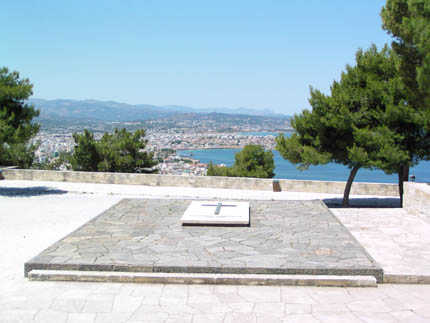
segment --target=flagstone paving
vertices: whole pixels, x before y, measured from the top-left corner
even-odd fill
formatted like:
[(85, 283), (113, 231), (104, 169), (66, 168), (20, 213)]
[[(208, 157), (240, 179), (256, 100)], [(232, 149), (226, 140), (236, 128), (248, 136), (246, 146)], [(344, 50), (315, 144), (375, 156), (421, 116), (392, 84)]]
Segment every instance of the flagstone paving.
[(384, 270), (384, 281), (395, 283), (423, 283), (430, 284), (430, 227), (428, 223), (419, 217), (408, 214), (403, 208), (366, 209), (348, 208), (346, 209), (332, 209), (331, 211), (335, 214), (379, 264)]
[[(22, 270), (23, 263), (42, 250), (113, 205), (124, 197), (177, 197), (254, 199), (258, 198), (288, 200), (327, 198), (327, 194), (280, 192), (179, 188), (21, 181), (0, 181), (0, 253), (2, 257), (0, 264), (0, 322), (46, 323), (155, 322), (171, 323), (176, 322), (249, 322), (253, 323), (284, 322), (430, 322), (430, 285), (406, 285), (381, 284), (376, 288), (346, 288), (271, 286), (158, 285), (110, 283), (32, 282), (24, 278)], [(424, 256), (429, 247), (425, 232), (430, 232), (430, 225), (419, 220), (415, 216), (397, 208), (366, 208), (344, 209), (331, 209), (384, 268), (406, 274), (411, 267), (415, 273), (430, 268), (429, 259)], [(386, 207), (384, 197), (375, 197), (379, 205)], [(384, 246), (384, 252), (377, 252)], [(341, 200), (342, 195), (334, 197)]]
[(201, 323), (255, 323), (298, 322), (302, 323), (365, 322), (410, 322), (419, 323), (430, 322), (430, 285), (381, 285), (377, 288), (336, 288), (261, 286), (168, 285), (157, 284), (153, 285), (106, 283), (29, 282), (26, 288), (0, 297), (0, 322), (87, 323), (130, 322)]
[(382, 282), (382, 270), (339, 221), (321, 201), (250, 201), (251, 226), (244, 227), (182, 226), (179, 220), (191, 201), (168, 199), (125, 199), (120, 202), (26, 263), (25, 267), (26, 273), (33, 269), (159, 272), (270, 274), (369, 275)]

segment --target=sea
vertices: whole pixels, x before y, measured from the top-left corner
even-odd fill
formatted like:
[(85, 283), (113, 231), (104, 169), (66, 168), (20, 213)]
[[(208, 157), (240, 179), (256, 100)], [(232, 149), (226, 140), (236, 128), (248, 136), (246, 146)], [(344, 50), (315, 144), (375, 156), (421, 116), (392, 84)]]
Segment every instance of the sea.
[[(324, 165), (315, 166), (311, 166), (306, 170), (298, 170), (295, 165), (286, 160), (275, 150), (273, 150), (275, 166), (274, 174), (274, 178), (281, 179), (311, 180), (332, 181), (347, 181), (350, 170), (346, 166), (338, 164), (332, 163)], [(224, 164), (230, 166), (234, 163), (235, 155), (242, 149), (201, 149), (197, 150), (181, 150), (177, 152), (180, 156), (193, 158), (198, 160), (202, 163)], [(397, 174), (386, 175), (383, 171), (376, 169), (371, 170), (362, 168), (358, 172), (354, 180), (358, 182), (391, 183), (397, 183), (398, 179)], [(415, 176), (415, 182), (421, 182), (430, 183), (430, 161), (423, 161), (411, 168), (409, 174)], [(263, 136), (272, 135), (276, 136), (278, 133), (251, 133), (240, 133), (246, 135)]]

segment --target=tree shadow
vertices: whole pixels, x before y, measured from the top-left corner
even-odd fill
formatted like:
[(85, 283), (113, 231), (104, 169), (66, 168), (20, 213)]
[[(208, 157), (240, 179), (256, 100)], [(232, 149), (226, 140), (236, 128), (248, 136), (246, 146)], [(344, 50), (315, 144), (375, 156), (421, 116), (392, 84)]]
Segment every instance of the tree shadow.
[[(354, 208), (400, 208), (400, 198), (393, 198), (389, 197), (379, 198), (368, 198), (365, 197), (361, 198), (351, 198), (349, 201), (349, 206), (347, 207)], [(342, 208), (342, 198), (330, 198), (322, 200), (329, 208)]]
[(0, 196), (21, 197), (43, 196), (46, 195), (58, 195), (65, 194), (68, 192), (63, 190), (51, 188), (44, 186), (39, 186), (35, 187), (0, 187)]

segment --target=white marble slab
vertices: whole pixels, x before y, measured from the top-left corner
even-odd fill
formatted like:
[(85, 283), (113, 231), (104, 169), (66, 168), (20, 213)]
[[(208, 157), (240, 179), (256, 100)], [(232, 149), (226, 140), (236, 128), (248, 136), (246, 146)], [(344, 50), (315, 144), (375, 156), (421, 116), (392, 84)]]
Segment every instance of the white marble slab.
[(181, 224), (200, 224), (204, 225), (207, 224), (230, 225), (249, 225), (250, 214), (249, 211), (249, 202), (225, 201), (192, 201), (191, 203), (181, 218)]

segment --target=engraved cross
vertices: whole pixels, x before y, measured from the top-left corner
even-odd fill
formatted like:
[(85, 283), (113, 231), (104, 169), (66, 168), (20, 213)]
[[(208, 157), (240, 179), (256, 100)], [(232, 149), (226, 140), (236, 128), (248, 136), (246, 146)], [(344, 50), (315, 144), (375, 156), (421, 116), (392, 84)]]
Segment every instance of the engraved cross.
[(219, 215), (221, 210), (221, 207), (236, 207), (237, 205), (222, 204), (222, 202), (218, 202), (217, 204), (202, 204), (202, 206), (216, 206), (215, 213), (213, 214), (218, 215)]

